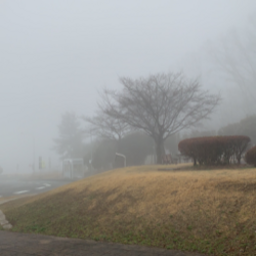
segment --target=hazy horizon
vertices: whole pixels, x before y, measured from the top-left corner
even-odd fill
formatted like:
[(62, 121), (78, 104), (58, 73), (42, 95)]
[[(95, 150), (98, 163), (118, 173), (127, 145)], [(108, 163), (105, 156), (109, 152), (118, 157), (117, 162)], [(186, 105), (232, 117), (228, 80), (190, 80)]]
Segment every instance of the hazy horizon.
[[(0, 83), (1, 89), (0, 100), (1, 104), (0, 115), (2, 119), (1, 130), (0, 163), (5, 173), (16, 172), (18, 163), (19, 167), (18, 172), (33, 172), (29, 168), (35, 153), (36, 161), (40, 155), (47, 162), (50, 156), (53, 165), (59, 164), (58, 157), (51, 148), (53, 144), (52, 139), (58, 137), (57, 125), (61, 122), (61, 115), (68, 111), (72, 111), (78, 115), (92, 115), (97, 107), (98, 91), (105, 87), (113, 89), (120, 88), (119, 77), (125, 76), (133, 78), (144, 77), (154, 73), (171, 71), (176, 72), (182, 70), (190, 78), (200, 77), (203, 86), (210, 91), (223, 93), (229, 85), (219, 77), (212, 74), (207, 64), (208, 59), (204, 55), (205, 46), (209, 42), (217, 42), (231, 29), (242, 29), (247, 26), (248, 18), (256, 12), (256, 1), (250, 0), (210, 0), (136, 1), (123, 2), (117, 1), (65, 1), (61, 0), (47, 1), (14, 1), (1, 0), (0, 5), (0, 45), (1, 57), (0, 64), (1, 68)], [(216, 111), (216, 126), (234, 121), (239, 121), (244, 112), (232, 113), (228, 116), (219, 116)]]

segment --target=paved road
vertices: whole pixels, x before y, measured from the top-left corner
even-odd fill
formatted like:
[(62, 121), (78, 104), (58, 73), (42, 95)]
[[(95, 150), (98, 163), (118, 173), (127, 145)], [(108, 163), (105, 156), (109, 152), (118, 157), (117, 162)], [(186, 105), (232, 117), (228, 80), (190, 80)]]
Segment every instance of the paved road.
[(63, 180), (28, 180), (20, 178), (12, 178), (8, 177), (0, 176), (0, 198), (2, 198), (12, 196), (31, 194), (37, 194), (45, 192), (72, 182), (73, 181)]
[(73, 239), (65, 238), (60, 238), (49, 236), (17, 233), (6, 231), (0, 231), (0, 255), (3, 256), (64, 256), (127, 256), (200, 256), (201, 254), (180, 252), (180, 251), (169, 250), (132, 245), (126, 245), (102, 242), (97, 242), (90, 240)]

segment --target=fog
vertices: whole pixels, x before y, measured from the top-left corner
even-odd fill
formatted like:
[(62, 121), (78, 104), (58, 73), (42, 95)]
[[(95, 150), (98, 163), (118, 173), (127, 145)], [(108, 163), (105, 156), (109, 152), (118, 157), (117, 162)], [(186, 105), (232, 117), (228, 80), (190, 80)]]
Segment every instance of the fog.
[[(50, 157), (53, 166), (58, 166), (60, 162), (57, 154), (52, 150), (54, 138), (58, 137), (57, 127), (61, 120), (61, 115), (67, 111), (72, 111), (79, 116), (93, 114), (97, 107), (98, 93), (102, 88), (120, 89), (119, 76), (135, 78), (159, 72), (182, 71), (189, 77), (200, 77), (203, 87), (212, 92), (220, 92), (223, 96), (223, 106), (227, 106), (231, 102), (236, 102), (232, 108), (218, 107), (212, 119), (217, 128), (232, 122), (236, 122), (248, 114), (247, 110), (240, 108), (236, 111), (235, 107), (239, 101), (239, 92), (235, 93), (231, 86), (224, 77), (215, 73), (215, 65), (207, 52), (208, 43), (218, 43), (231, 28), (241, 30), (248, 26), (248, 19), (256, 12), (256, 2), (252, 0), (206, 0), (126, 1), (70, 1), (57, 0), (33, 1), (14, 1), (1, 0), (0, 5), (0, 108), (1, 123), (0, 164), (6, 173), (21, 172), (33, 172), (28, 165), (40, 156), (47, 162)], [(234, 92), (231, 96), (230, 91)]]

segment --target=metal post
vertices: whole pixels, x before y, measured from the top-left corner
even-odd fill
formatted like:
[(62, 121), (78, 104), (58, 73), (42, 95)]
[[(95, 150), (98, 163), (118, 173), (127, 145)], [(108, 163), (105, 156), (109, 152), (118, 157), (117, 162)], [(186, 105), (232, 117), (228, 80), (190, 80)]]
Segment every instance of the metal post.
[(90, 129), (90, 158), (89, 162), (90, 166), (89, 167), (91, 171), (92, 169), (92, 140), (91, 131), (91, 127)]
[(33, 173), (35, 174), (36, 167), (35, 158), (35, 138), (33, 138)]

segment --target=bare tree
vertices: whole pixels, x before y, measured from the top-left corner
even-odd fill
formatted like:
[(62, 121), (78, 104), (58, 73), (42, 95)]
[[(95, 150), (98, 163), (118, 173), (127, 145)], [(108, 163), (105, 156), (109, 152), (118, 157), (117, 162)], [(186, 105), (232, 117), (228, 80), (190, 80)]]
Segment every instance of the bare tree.
[(171, 73), (166, 74), (162, 74), (152, 75), (147, 78), (142, 78), (135, 80), (124, 77), (119, 79), (123, 87), (122, 91), (118, 91), (105, 90), (101, 108), (105, 115), (113, 119), (115, 119), (127, 124), (135, 129), (142, 130), (152, 137), (155, 143), (157, 158), (157, 162), (161, 163), (162, 156), (165, 154), (164, 149), (164, 142), (167, 138), (183, 129), (191, 126), (208, 117), (220, 100), (220, 95), (212, 95), (205, 91), (201, 90), (201, 86), (197, 80), (187, 81), (184, 76), (180, 73), (175, 74)]
[[(109, 140), (116, 141), (117, 143), (117, 151), (119, 151), (122, 138), (126, 135), (129, 130), (129, 128), (128, 124), (119, 119), (111, 117), (102, 111), (102, 107), (99, 103), (99, 110), (98, 110), (96, 115), (92, 117), (85, 117), (81, 118), (87, 123), (87, 128), (85, 132), (85, 133), (93, 135), (105, 140)], [(103, 98), (105, 103), (107, 100), (104, 96), (103, 94), (102, 96), (102, 100)]]
[(54, 144), (53, 149), (59, 154), (61, 159), (77, 157), (82, 157), (83, 155), (83, 148), (84, 148), (82, 131), (80, 127), (80, 123), (75, 113), (71, 112), (67, 112), (62, 115), (61, 122), (58, 126), (59, 131), (59, 135), (58, 138), (53, 139)]
[(125, 124), (119, 120), (117, 119), (112, 118), (103, 113), (97, 113), (99, 114), (92, 117), (83, 117), (83, 120), (87, 122), (89, 124), (90, 128), (87, 129), (91, 130), (92, 134), (96, 135), (105, 139), (118, 140), (122, 139), (125, 134), (126, 134), (127, 128), (127, 124)]
[(238, 32), (237, 30), (230, 30), (222, 39), (219, 46), (215, 46), (211, 45), (208, 47), (208, 51), (211, 55), (219, 70), (223, 74), (225, 74), (228, 79), (240, 89), (240, 96), (242, 91), (242, 93), (245, 105), (251, 112), (252, 109), (250, 104), (256, 102), (256, 18), (251, 16), (250, 23), (250, 27), (246, 30)]

